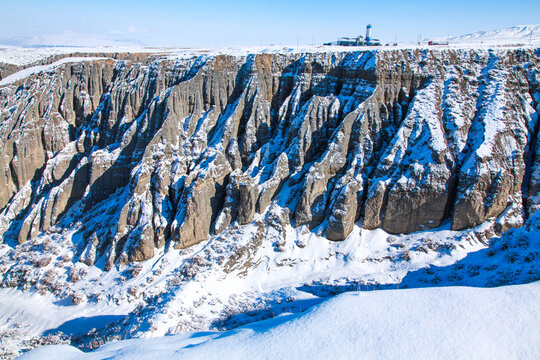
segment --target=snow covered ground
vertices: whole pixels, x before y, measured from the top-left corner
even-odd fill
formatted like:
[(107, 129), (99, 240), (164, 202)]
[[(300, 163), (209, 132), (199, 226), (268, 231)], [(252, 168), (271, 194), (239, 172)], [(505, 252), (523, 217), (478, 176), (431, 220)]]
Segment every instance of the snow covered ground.
[[(56, 334), (60, 332), (64, 334), (84, 334), (93, 328), (100, 328), (111, 322), (121, 318), (133, 310), (133, 304), (127, 303), (113, 307), (105, 307), (99, 304), (86, 304), (82, 306), (69, 306), (73, 303), (60, 300), (49, 294), (26, 293), (16, 289), (0, 289), (0, 343), (2, 348), (0, 352), (0, 358), (17, 353), (11, 350), (10, 339), (25, 338), (26, 341), (21, 350), (30, 349), (48, 343), (64, 343), (65, 336)], [(41, 333), (42, 337), (35, 336)]]
[[(395, 284), (409, 272), (430, 264), (446, 265), (464, 257), (469, 251), (482, 249), (486, 246), (474, 236), (475, 231), (453, 232), (445, 228), (398, 237), (392, 236), (381, 230), (369, 231), (357, 227), (345, 242), (331, 242), (305, 229), (288, 227), (287, 242), (274, 244), (272, 229), (267, 230), (265, 238), (254, 242), (258, 229), (254, 223), (240, 228), (235, 228), (210, 241), (182, 251), (169, 251), (139, 265), (103, 272), (96, 267), (78, 263), (71, 269), (64, 269), (71, 274), (80, 274), (81, 279), (74, 283), (73, 276), (68, 283), (59, 271), (63, 264), (52, 262), (35, 270), (37, 276), (56, 270), (55, 287), (63, 289), (57, 297), (46, 293), (42, 295), (10, 289), (0, 289), (0, 340), (5, 350), (15, 352), (33, 347), (32, 338), (61, 332), (70, 336), (84, 334), (93, 327), (104, 334), (100, 337), (151, 337), (196, 330), (227, 329), (288, 312), (301, 312), (331, 296), (347, 290), (372, 288), (376, 284)], [(67, 243), (49, 250), (62, 258), (70, 256)], [(67, 294), (85, 294), (76, 306)], [(37, 241), (51, 247), (52, 241), (44, 238)], [(22, 266), (17, 272), (26, 273), (26, 264)], [(111, 321), (118, 321), (114, 326), (104, 326)], [(81, 345), (94, 340), (81, 339)], [(74, 240), (64, 233), (67, 242)]]
[[(342, 329), (336, 324), (325, 333), (338, 338), (355, 331), (367, 331), (357, 316), (367, 316), (370, 312), (361, 310), (367, 305), (356, 301), (368, 301), (369, 306), (379, 303), (386, 312), (400, 305), (400, 296), (411, 296), (410, 304), (402, 309), (414, 308), (418, 298), (434, 298), (432, 310), (421, 302), (409, 320), (391, 317), (370, 318), (370, 324), (381, 321), (377, 328), (388, 326), (390, 334), (397, 339), (411, 331), (397, 332), (402, 325), (410, 320), (421, 338), (425, 327), (436, 322), (439, 316), (460, 319), (468, 319), (472, 299), (455, 297), (470, 295), (475, 299), (496, 298), (497, 291), (478, 290), (478, 298), (474, 289), (448, 290), (436, 286), (455, 285), (491, 286), (526, 283), (540, 279), (540, 211), (522, 227), (488, 240), (493, 221), (467, 231), (457, 232), (448, 230), (449, 223), (433, 230), (398, 236), (390, 235), (381, 230), (368, 231), (356, 226), (352, 234), (344, 242), (331, 242), (302, 227), (294, 229), (288, 225), (286, 242), (274, 244), (272, 229), (268, 229), (264, 238), (257, 242), (257, 221), (242, 227), (233, 227), (224, 234), (189, 249), (165, 252), (141, 264), (104, 272), (77, 262), (69, 272), (82, 276), (76, 283), (66, 282), (60, 272), (54, 285), (66, 293), (85, 294), (78, 305), (62, 293), (58, 296), (6, 289), (0, 291), (0, 341), (6, 358), (43, 344), (67, 342), (66, 335), (72, 337), (73, 344), (87, 350), (116, 339), (151, 338), (184, 333), (179, 337), (168, 337), (148, 343), (130, 341), (117, 346), (136, 345), (164, 356), (160, 349), (169, 342), (178, 350), (195, 342), (217, 338), (230, 340), (230, 345), (257, 329), (265, 329), (259, 341), (270, 341), (268, 335), (284, 327), (276, 320), (260, 325), (248, 325), (258, 321), (270, 319), (300, 319), (288, 332), (306, 326), (302, 315), (326, 311), (329, 305), (309, 310), (319, 304), (342, 304), (348, 315), (359, 322), (344, 323)], [(523, 302), (523, 309), (510, 316), (488, 306), (510, 309), (509, 299), (485, 301), (488, 310), (507, 326), (506, 321), (517, 327), (531, 324), (519, 315), (527, 311), (534, 315), (537, 307)], [(340, 293), (359, 290), (369, 296), (369, 300), (326, 300)], [(54, 261), (38, 270), (37, 275), (59, 268)], [(352, 342), (348, 345), (337, 342), (327, 344), (327, 353), (333, 345), (356, 351)], [(456, 322), (451, 329), (455, 334), (467, 330), (459, 326), (473, 326)], [(443, 354), (449, 356), (454, 338), (450, 337)], [(50, 249), (62, 259), (64, 245)], [(247, 325), (244, 330), (215, 333), (206, 331), (229, 330)], [(415, 288), (435, 287), (431, 290), (405, 291), (405, 287)], [(208, 342), (210, 351), (215, 351), (221, 340), (212, 345), (213, 340)], [(430, 314), (431, 318), (417, 318), (418, 311)], [(529, 332), (528, 342), (534, 336), (539, 340), (538, 333)], [(377, 338), (373, 337), (363, 345), (375, 344)], [(131, 350), (124, 348), (125, 358), (130, 358)], [(462, 315), (453, 315), (448, 311), (465, 311)], [(338, 318), (346, 315), (328, 314), (328, 318)], [(470, 319), (490, 320), (482, 315)], [(18, 271), (27, 272), (24, 264)], [(109, 353), (97, 352), (98, 357)], [(523, 348), (527, 347), (525, 342), (519, 342)], [(444, 334), (433, 332), (444, 339)], [(184, 335), (196, 331), (203, 333)], [(408, 350), (418, 351), (419, 346)]]
[(488, 289), (482, 288), (450, 287), (356, 292), (345, 293), (329, 299), (301, 314), (286, 314), (230, 331), (191, 333), (167, 337), (122, 341), (108, 344), (88, 354), (67, 345), (59, 345), (37, 349), (22, 356), (20, 360), (97, 359), (297, 359), (305, 358), (326, 359), (537, 359), (540, 352), (540, 310), (537, 303), (540, 296), (540, 281), (526, 285), (506, 286)]

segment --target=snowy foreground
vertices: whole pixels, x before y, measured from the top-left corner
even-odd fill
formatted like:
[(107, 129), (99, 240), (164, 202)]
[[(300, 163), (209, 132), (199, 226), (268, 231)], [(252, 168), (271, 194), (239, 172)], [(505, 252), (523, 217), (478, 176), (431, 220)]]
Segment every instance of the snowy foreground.
[(296, 359), (308, 357), (318, 359), (399, 359), (537, 359), (540, 352), (540, 308), (537, 303), (540, 298), (540, 281), (531, 284), (488, 288), (447, 287), (355, 292), (344, 293), (328, 300), (300, 314), (284, 315), (225, 332), (200, 332), (157, 338), (121, 341), (109, 344), (93, 352), (84, 353), (71, 346), (59, 345), (40, 348), (23, 355), (20, 359), (196, 359)]
[[(57, 332), (77, 337), (96, 327), (105, 343), (115, 338), (142, 338), (109, 343), (89, 353), (82, 352), (74, 346), (59, 345), (40, 348), (24, 355), (22, 359), (120, 359), (197, 358), (204, 359), (253, 358), (303, 358), (307, 356), (321, 358), (445, 358), (534, 359), (540, 352), (540, 284), (537, 280), (540, 249), (540, 211), (523, 226), (492, 239), (487, 248), (468, 232), (461, 234), (442, 229), (391, 238), (381, 230), (369, 231), (357, 229), (346, 241), (338, 243), (324, 241), (313, 235), (296, 237), (292, 228), (287, 239), (292, 243), (305, 242), (303, 249), (274, 252), (263, 245), (253, 256), (256, 260), (276, 256), (266, 261), (280, 263), (294, 255), (299, 263), (291, 267), (266, 267), (262, 262), (240, 278), (236, 271), (226, 275), (217, 263), (206, 269), (202, 268), (197, 276), (184, 286), (164, 290), (157, 305), (148, 300), (169, 277), (170, 271), (166, 266), (152, 287), (144, 288), (149, 294), (137, 300), (119, 298), (117, 303), (87, 301), (76, 306), (51, 294), (42, 295), (15, 289), (0, 289), (0, 337), (3, 348), (16, 355), (25, 349), (47, 344), (64, 342)], [(82, 280), (76, 285), (108, 288), (111, 293), (122, 294), (122, 286), (133, 287), (136, 281), (141, 288), (145, 276), (133, 278), (120, 285), (114, 282), (115, 275), (113, 271), (98, 283)], [(183, 262), (172, 250), (155, 263), (149, 260), (140, 272), (144, 274), (147, 267), (154, 269), (167, 258), (169, 266)], [(433, 251), (424, 243), (429, 240), (432, 248), (443, 248), (448, 240), (456, 245), (452, 251)], [(242, 244), (249, 236), (227, 239)], [(220, 320), (221, 307), (232, 315)], [(82, 347), (88, 349), (103, 345), (90, 339), (91, 346)], [(53, 338), (34, 338), (39, 334)], [(394, 247), (402, 250), (399, 254), (393, 252)], [(449, 285), (470, 285), (476, 288)], [(492, 287), (504, 284), (523, 284)]]

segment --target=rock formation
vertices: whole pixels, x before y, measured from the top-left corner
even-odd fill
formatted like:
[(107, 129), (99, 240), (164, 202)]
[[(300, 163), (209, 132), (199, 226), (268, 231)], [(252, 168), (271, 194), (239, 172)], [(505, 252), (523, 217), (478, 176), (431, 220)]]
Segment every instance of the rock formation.
[(447, 219), (456, 230), (474, 227), (492, 217), (505, 216), (501, 230), (521, 225), (524, 219), (540, 207), (540, 162), (538, 134), (539, 90), (539, 53), (532, 50), (448, 50), (393, 50), (337, 53), (263, 54), (240, 57), (224, 55), (179, 59), (137, 55), (63, 64), (0, 87), (0, 223), (0, 240), (15, 246), (48, 231), (72, 228), (79, 222), (84, 245), (79, 251), (80, 261), (91, 265), (101, 260), (106, 268), (151, 258), (157, 249), (169, 244), (175, 248), (186, 248), (218, 234), (235, 222), (242, 225), (252, 222), (257, 213), (266, 213), (273, 202), (288, 210), (292, 226), (305, 226), (337, 242), (346, 238), (359, 218), (366, 229), (382, 228), (390, 233), (407, 233), (440, 226)]

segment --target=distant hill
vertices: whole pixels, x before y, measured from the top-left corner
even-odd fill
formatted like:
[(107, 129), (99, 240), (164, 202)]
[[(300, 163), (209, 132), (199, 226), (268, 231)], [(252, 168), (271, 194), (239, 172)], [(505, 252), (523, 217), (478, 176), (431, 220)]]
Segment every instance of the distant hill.
[(540, 44), (540, 27), (539, 23), (534, 25), (519, 25), (503, 29), (484, 31), (480, 31), (470, 34), (453, 37), (449, 39), (449, 43), (477, 43), (481, 42), (494, 43), (518, 43), (529, 44), (530, 41), (533, 44)]
[(21, 46), (25, 47), (30, 46), (84, 46), (88, 47), (105, 46), (144, 46), (145, 44), (139, 40), (126, 38), (120, 35), (116, 36), (112, 34), (111, 35), (91, 34), (82, 34), (69, 31), (66, 31), (58, 34), (45, 34), (4, 39), (0, 39), (0, 44), (14, 46)]

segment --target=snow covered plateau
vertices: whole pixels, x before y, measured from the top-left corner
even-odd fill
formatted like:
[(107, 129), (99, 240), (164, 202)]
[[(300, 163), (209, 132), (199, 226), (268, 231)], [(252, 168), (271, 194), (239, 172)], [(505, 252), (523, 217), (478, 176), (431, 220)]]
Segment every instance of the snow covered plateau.
[[(348, 49), (331, 47), (212, 51), (132, 48), (0, 48), (0, 359), (11, 359), (22, 354), (25, 359), (302, 358), (537, 359), (540, 354), (540, 164), (540, 49), (537, 42), (538, 26), (463, 37), (450, 46), (408, 46)], [(503, 35), (516, 41), (499, 41)]]

